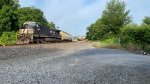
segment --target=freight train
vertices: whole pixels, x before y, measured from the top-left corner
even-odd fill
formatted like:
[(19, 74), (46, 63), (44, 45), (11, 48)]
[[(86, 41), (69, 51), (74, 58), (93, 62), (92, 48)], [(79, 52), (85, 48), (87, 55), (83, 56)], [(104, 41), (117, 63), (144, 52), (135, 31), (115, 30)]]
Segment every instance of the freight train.
[(68, 41), (72, 41), (72, 36), (69, 34), (60, 30), (56, 29), (50, 29), (47, 27), (39, 23), (35, 22), (26, 22), (22, 25), (24, 26), (20, 28), (18, 34), (17, 38), (18, 40), (17, 44), (23, 44), (36, 43), (51, 42), (57, 42)]

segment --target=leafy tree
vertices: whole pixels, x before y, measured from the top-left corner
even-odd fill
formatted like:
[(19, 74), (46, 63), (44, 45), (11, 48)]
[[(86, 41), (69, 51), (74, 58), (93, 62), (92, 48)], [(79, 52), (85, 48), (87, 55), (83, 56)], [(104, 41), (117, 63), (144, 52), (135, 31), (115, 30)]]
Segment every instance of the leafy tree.
[(22, 26), (24, 22), (29, 21), (39, 22), (40, 23), (44, 25), (47, 25), (48, 23), (45, 17), (44, 16), (43, 12), (39, 9), (32, 7), (25, 7), (18, 9), (19, 17), (18, 21), (19, 23), (19, 27), (21, 27)]
[(118, 0), (112, 0), (108, 3), (107, 4), (105, 11), (104, 9), (102, 16), (101, 21), (104, 28), (103, 32), (104, 31), (108, 33), (110, 32), (116, 35), (118, 35), (120, 33), (120, 29), (125, 25), (131, 22), (131, 17), (129, 16), (128, 15), (130, 11), (128, 11), (130, 10), (126, 11), (126, 5), (124, 1)]
[(48, 28), (53, 29), (57, 28), (56, 27), (54, 23), (53, 22), (49, 22), (51, 23), (48, 23)]
[(88, 32), (86, 34), (86, 38), (90, 40), (95, 40), (93, 37), (95, 36), (93, 35), (95, 31), (94, 28), (94, 24), (93, 24), (91, 25), (87, 28)]
[(44, 16), (43, 10), (42, 12), (40, 9), (39, 9), (32, 7), (25, 7), (18, 9), (19, 17), (18, 21), (19, 23), (19, 27), (21, 27), (22, 26), (24, 22), (29, 21), (37, 22), (41, 23), (41, 24), (46, 26), (52, 29), (55, 29), (55, 24), (52, 22), (49, 23), (45, 17)]
[(120, 32), (120, 29), (125, 25), (131, 22), (131, 18), (129, 15), (128, 17), (129, 11), (130, 10), (126, 11), (125, 6), (126, 6), (125, 2), (118, 0), (112, 0), (108, 3), (107, 4), (106, 9), (104, 10), (101, 18), (99, 19), (91, 26), (87, 28), (88, 32), (87, 33), (87, 37), (91, 40), (96, 40), (108, 38), (114, 36), (116, 37)]
[(2, 6), (7, 6), (5, 5), (12, 7), (10, 8), (15, 8), (15, 9), (19, 7), (19, 1), (17, 0), (0, 0), (0, 10), (4, 7)]
[(150, 25), (150, 17), (146, 16), (143, 20), (143, 23), (147, 25)]
[(5, 31), (12, 31), (17, 29), (18, 28), (17, 24), (18, 20), (17, 8), (19, 7), (18, 0), (1, 0), (0, 3), (0, 34)]

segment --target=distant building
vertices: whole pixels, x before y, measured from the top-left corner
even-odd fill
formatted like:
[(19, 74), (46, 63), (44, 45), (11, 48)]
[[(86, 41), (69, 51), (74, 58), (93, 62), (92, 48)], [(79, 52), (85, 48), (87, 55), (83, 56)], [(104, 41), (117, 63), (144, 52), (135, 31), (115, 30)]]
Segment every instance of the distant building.
[(86, 36), (78, 36), (77, 39), (78, 41), (82, 41), (86, 39)]

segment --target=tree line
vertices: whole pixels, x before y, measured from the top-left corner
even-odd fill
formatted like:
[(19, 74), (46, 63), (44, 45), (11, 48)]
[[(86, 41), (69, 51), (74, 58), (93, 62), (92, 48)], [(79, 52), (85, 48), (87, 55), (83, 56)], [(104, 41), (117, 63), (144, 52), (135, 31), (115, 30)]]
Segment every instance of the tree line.
[(39, 22), (40, 23), (49, 27), (50, 28), (56, 28), (55, 24), (52, 22), (48, 22), (46, 18), (44, 16), (43, 11), (40, 10), (40, 9), (33, 7), (24, 7), (22, 8), (19, 3), (19, 0), (0, 0), (0, 35), (4, 32), (18, 31), (16, 30), (20, 29), (18, 28), (22, 26), (24, 22), (29, 21)]
[[(129, 15), (130, 11), (131, 10), (126, 10), (126, 3), (124, 1), (120, 0), (111, 0), (107, 3), (106, 7), (103, 12), (101, 17), (97, 19), (97, 21), (89, 26), (87, 29), (87, 31), (86, 36), (88, 40), (98, 40), (102, 41), (114, 38), (119, 39), (119, 45), (120, 43), (124, 46), (125, 45), (127, 46), (128, 44), (133, 45), (137, 45), (141, 47), (143, 49), (150, 51), (150, 17), (146, 16), (143, 20), (143, 23), (140, 25), (138, 25), (132, 22), (132, 16)], [(145, 48), (146, 46), (146, 49)]]

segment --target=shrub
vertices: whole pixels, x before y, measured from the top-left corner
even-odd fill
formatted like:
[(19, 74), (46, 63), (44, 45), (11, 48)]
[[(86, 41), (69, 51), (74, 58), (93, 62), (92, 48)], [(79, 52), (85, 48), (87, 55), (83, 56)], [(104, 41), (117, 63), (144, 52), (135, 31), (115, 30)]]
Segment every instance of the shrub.
[(16, 40), (17, 40), (16, 36), (17, 36), (16, 32), (3, 32), (1, 36), (0, 37), (0, 45), (11, 45), (16, 44)]
[(141, 35), (139, 37), (141, 45), (142, 44), (149, 44), (150, 42), (150, 25), (142, 25), (139, 31), (139, 35)]
[(144, 45), (143, 49), (148, 52), (150, 52), (150, 44), (149, 44), (145, 46)]
[(121, 38), (120, 36), (121, 40), (121, 45), (124, 47), (128, 48), (132, 45), (131, 44), (134, 46), (138, 46), (137, 45), (141, 48), (146, 51), (150, 51), (150, 46), (149, 48), (150, 44), (149, 45), (150, 41), (150, 26), (146, 25), (139, 26), (135, 25), (127, 25), (129, 26), (125, 26), (121, 31)]
[(125, 26), (121, 31), (121, 33), (120, 37), (122, 46), (126, 47), (124, 46), (129, 43), (136, 44), (136, 32), (138, 28), (138, 26), (136, 25), (129, 25)]

